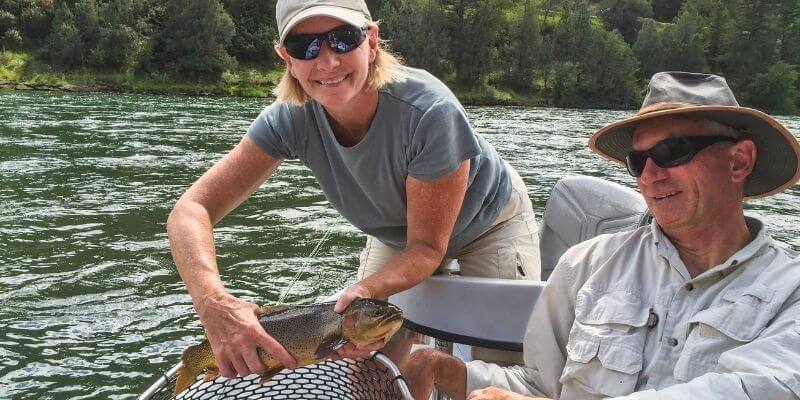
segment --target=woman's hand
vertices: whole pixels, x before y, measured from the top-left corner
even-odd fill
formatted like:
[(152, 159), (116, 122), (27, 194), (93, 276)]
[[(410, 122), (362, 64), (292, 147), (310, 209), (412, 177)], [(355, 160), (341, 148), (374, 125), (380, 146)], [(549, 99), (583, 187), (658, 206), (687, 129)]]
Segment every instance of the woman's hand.
[(266, 333), (258, 321), (257, 317), (259, 308), (255, 304), (241, 300), (227, 293), (223, 292), (206, 296), (202, 302), (202, 306), (198, 308), (198, 314), (203, 324), (221, 375), (225, 377), (232, 378), (238, 375), (243, 377), (253, 373), (261, 375), (267, 370), (257, 353), (259, 348), (275, 356), (287, 368), (292, 369), (297, 367), (296, 362), (280, 343)]
[(494, 387), (490, 387), (482, 389), (476, 390), (470, 393), (467, 400), (549, 400), (551, 399), (529, 397), (516, 393), (504, 390)]
[(337, 301), (334, 307), (334, 312), (338, 313), (342, 313), (352, 302), (358, 298), (372, 298), (373, 296), (372, 291), (360, 282), (356, 282), (348, 287), (342, 294)]

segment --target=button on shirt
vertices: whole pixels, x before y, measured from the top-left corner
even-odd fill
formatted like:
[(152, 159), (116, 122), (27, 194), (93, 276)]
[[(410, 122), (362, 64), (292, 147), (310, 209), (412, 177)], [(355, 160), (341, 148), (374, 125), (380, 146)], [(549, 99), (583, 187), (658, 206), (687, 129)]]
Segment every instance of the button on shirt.
[(565, 253), (543, 291), (528, 324), (524, 345), (525, 366), (503, 367), (478, 361), (467, 364), (467, 391), (494, 386), (529, 395), (570, 400), (613, 398), (620, 399), (800, 399), (800, 261), (795, 253), (777, 246), (766, 232), (759, 220), (747, 217), (746, 221), (754, 239), (722, 263), (693, 278), (688, 272), (676, 249), (656, 224), (628, 232), (600, 236), (575, 246)]

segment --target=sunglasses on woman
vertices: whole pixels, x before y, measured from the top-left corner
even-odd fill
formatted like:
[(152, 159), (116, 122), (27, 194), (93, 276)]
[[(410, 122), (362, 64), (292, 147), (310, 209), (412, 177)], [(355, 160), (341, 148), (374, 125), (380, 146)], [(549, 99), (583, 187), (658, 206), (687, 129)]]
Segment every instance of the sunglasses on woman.
[(702, 150), (716, 143), (724, 141), (735, 142), (739, 140), (728, 136), (691, 136), (666, 139), (659, 142), (649, 149), (640, 151), (631, 151), (625, 159), (628, 172), (634, 177), (640, 177), (645, 167), (647, 159), (651, 158), (656, 165), (661, 168), (669, 168), (678, 166), (687, 163), (698, 153)]
[(328, 46), (336, 53), (341, 54), (349, 52), (360, 46), (366, 38), (368, 27), (358, 27), (349, 24), (339, 26), (327, 32), (316, 34), (300, 34), (287, 36), (284, 40), (283, 44), (287, 52), (292, 58), (304, 60), (312, 60), (319, 56), (323, 41), (327, 42)]

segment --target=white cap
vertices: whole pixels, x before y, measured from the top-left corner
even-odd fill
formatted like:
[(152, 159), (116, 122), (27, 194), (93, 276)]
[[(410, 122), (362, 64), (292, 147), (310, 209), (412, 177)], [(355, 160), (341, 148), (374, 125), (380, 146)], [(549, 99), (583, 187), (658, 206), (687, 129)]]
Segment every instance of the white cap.
[(282, 44), (291, 29), (303, 20), (316, 16), (329, 16), (358, 27), (362, 27), (371, 19), (371, 15), (364, 0), (278, 0), (276, 7), (276, 18), (279, 36), (279, 43)]

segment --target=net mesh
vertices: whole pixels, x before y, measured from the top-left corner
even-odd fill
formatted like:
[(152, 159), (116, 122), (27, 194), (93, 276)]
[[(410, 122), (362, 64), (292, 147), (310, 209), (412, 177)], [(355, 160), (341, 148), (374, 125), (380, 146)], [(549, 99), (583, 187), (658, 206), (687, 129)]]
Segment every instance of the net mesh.
[(313, 399), (323, 400), (346, 399), (363, 400), (404, 399), (394, 381), (402, 376), (396, 376), (383, 364), (373, 358), (355, 361), (347, 359), (328, 361), (296, 369), (292, 371), (285, 370), (274, 376), (272, 380), (262, 384), (260, 376), (254, 375), (243, 378), (226, 379), (221, 377), (206, 383), (200, 375), (197, 381), (177, 396), (173, 396), (175, 381), (174, 376), (150, 398), (159, 400), (218, 399)]

